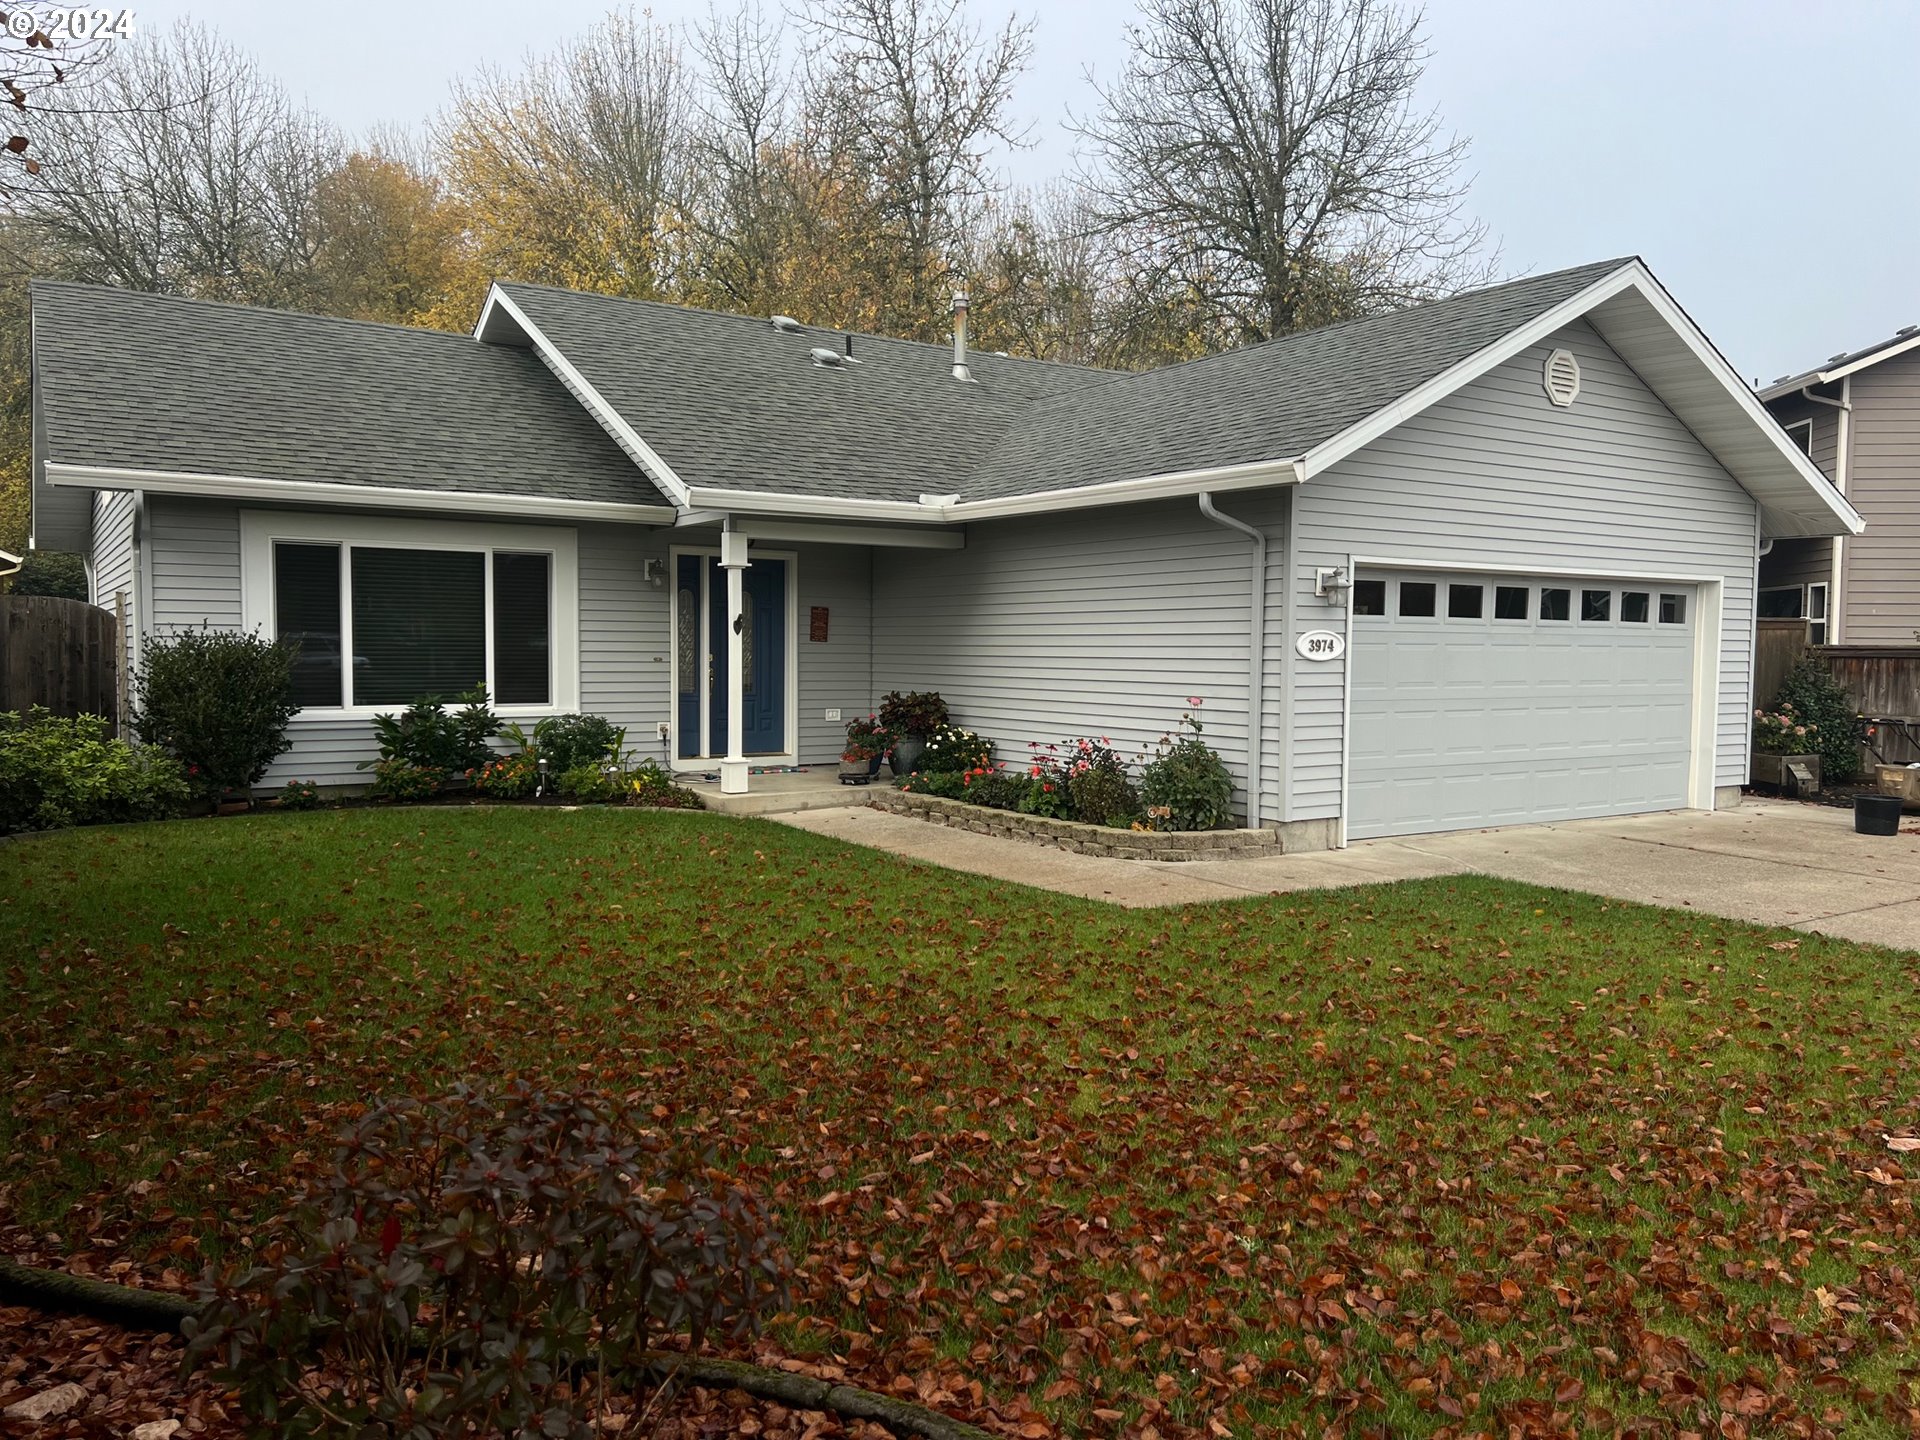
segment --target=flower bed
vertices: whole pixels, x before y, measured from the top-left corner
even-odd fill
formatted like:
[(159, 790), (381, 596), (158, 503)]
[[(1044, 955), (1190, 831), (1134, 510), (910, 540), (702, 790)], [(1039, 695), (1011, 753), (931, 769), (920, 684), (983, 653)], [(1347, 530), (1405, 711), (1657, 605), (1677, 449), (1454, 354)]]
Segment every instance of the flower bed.
[(976, 833), (1026, 840), (1096, 857), (1167, 861), (1188, 861), (1230, 859), (1280, 852), (1280, 833), (1275, 830), (1224, 829), (1189, 831), (1149, 831), (1124, 829), (986, 807), (940, 796), (891, 789), (874, 792), (870, 805)]

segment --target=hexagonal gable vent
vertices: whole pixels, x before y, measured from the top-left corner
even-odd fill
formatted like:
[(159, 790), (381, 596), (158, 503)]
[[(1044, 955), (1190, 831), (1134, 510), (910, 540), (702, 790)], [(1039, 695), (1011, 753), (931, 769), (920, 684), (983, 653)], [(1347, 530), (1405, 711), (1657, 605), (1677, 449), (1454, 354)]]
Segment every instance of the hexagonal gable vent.
[(1543, 382), (1546, 393), (1554, 405), (1563, 407), (1571, 405), (1578, 396), (1580, 387), (1580, 368), (1576, 357), (1567, 349), (1555, 349), (1546, 358), (1543, 369)]

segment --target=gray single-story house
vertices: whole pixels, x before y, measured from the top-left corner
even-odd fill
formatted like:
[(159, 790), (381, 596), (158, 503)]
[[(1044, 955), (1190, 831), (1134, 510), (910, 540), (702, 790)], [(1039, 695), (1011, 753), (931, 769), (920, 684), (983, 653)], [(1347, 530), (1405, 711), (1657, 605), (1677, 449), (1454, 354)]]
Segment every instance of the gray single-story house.
[(1033, 742), (1104, 734), (1126, 753), (1152, 743), (1200, 696), (1208, 739), (1232, 767), (1243, 818), (1307, 849), (1361, 837), (1729, 803), (1747, 776), (1756, 571), (1764, 541), (1858, 532), (1859, 518), (1638, 259), (1550, 273), (1147, 373), (1116, 373), (967, 352), (962, 302), (953, 349), (517, 283), (496, 283), (470, 337), (56, 283), (33, 287), (34, 543), (86, 552), (99, 601), (126, 596), (136, 637), (206, 622), (301, 639), (295, 743), (267, 779), (362, 783), (373, 714), (484, 679), (505, 716), (596, 711), (674, 767), (722, 771), (724, 789), (751, 787), (752, 766), (835, 762), (848, 719), (891, 690), (934, 690), (1013, 761)]

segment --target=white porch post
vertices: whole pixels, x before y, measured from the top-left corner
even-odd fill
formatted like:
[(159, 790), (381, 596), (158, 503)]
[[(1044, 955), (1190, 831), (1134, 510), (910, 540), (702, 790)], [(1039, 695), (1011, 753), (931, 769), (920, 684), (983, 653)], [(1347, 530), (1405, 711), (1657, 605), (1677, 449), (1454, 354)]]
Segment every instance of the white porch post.
[(721, 536), (721, 564), (726, 576), (726, 613), (727, 753), (720, 766), (720, 788), (722, 794), (745, 794), (748, 790), (749, 766), (743, 752), (744, 700), (743, 626), (744, 616), (742, 571), (748, 564), (748, 537), (729, 528)]

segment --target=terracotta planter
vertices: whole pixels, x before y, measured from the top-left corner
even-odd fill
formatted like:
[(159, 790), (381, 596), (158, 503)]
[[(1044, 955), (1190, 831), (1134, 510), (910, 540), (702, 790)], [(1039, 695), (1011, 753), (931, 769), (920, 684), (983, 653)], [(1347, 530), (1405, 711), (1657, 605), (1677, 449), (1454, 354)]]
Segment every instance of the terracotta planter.
[(878, 775), (882, 759), (880, 755), (875, 755), (866, 760), (854, 760), (842, 759), (839, 765), (839, 777), (842, 784), (853, 785), (863, 785), (871, 783)]

